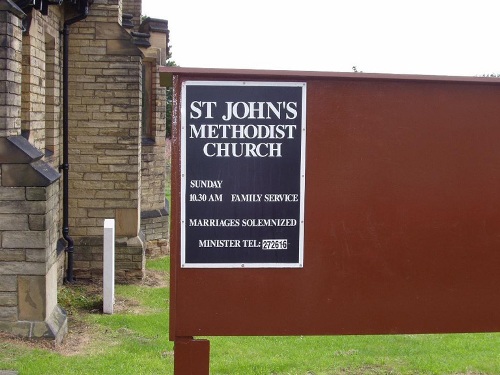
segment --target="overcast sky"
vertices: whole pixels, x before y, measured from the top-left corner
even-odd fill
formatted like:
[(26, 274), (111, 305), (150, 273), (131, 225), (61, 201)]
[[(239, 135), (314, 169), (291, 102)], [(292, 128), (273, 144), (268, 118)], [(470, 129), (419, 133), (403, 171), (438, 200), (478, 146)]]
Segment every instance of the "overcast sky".
[(352, 66), (366, 73), (396, 73), (470, 76), (500, 72), (500, 0), (494, 0), (309, 0), (254, 0), (250, 1), (220, 0), (143, 0), (143, 14), (155, 18), (168, 19), (172, 59), (180, 66), (187, 67), (265, 69), (352, 72)]

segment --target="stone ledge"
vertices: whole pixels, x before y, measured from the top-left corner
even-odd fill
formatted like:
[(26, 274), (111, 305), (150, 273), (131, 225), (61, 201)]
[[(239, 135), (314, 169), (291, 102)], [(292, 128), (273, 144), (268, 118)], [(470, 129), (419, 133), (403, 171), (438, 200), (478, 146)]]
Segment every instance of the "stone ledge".
[(18, 136), (12, 136), (7, 138), (0, 138), (0, 159), (2, 179), (2, 186), (9, 187), (25, 187), (29, 186), (40, 187), (48, 187), (60, 178), (60, 174), (51, 166), (41, 159), (44, 155), (27, 141), (24, 137)]
[(33, 162), (42, 158), (43, 154), (26, 140), (23, 136), (12, 136), (5, 138), (0, 138), (0, 163), (5, 164), (7, 163), (12, 164), (24, 164)]
[(154, 32), (163, 33), (167, 35), (168, 35), (169, 32), (168, 27), (168, 21), (166, 20), (153, 18), (147, 17), (149, 18), (144, 19), (139, 28), (139, 31), (144, 32)]
[(143, 211), (141, 213), (141, 219), (148, 219), (166, 216), (170, 215), (169, 214), (169, 212), (168, 201), (166, 201), (165, 207), (161, 209), (157, 210), (153, 210)]
[(39, 160), (29, 164), (2, 164), (2, 185), (6, 187), (45, 187), (49, 186), (60, 178), (60, 174), (44, 161)]

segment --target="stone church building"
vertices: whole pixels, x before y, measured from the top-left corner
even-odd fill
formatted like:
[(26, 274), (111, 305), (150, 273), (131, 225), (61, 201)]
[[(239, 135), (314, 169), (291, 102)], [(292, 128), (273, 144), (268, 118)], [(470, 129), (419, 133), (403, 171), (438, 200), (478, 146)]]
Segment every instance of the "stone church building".
[(103, 237), (103, 219), (116, 219), (116, 279), (124, 282), (143, 277), (146, 252), (166, 253), (168, 232), (165, 196), (165, 141), (166, 131), (165, 110), (166, 90), (160, 86), (158, 68), (165, 64), (169, 54), (167, 21), (149, 18), (141, 19), (141, 0), (0, 0), (0, 326), (0, 330), (28, 337), (62, 338), (67, 329), (66, 315), (57, 303), (57, 288), (63, 280), (102, 279)]

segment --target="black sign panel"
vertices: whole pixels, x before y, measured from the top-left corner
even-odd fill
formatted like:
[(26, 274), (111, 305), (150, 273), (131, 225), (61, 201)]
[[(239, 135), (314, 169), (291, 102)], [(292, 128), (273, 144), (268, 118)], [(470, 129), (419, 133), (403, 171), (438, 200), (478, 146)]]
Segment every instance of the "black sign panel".
[(184, 267), (303, 267), (303, 232), (305, 169), (305, 103), (306, 83), (210, 81), (188, 81), (182, 85), (182, 163), (181, 262)]

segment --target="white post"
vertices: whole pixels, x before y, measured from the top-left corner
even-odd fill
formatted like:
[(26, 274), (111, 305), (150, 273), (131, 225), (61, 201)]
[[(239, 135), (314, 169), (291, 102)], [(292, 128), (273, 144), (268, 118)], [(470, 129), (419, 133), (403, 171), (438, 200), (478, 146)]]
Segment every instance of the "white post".
[(108, 314), (113, 314), (113, 308), (115, 300), (114, 294), (115, 276), (115, 219), (104, 219), (104, 241), (103, 264), (103, 313)]

